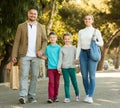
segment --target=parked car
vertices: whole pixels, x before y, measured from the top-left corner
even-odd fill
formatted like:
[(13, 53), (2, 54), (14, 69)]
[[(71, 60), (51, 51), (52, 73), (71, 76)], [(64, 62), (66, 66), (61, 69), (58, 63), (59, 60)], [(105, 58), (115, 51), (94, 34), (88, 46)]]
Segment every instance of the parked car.
[(103, 66), (104, 70), (107, 70), (109, 68), (109, 64), (107, 60), (105, 60)]

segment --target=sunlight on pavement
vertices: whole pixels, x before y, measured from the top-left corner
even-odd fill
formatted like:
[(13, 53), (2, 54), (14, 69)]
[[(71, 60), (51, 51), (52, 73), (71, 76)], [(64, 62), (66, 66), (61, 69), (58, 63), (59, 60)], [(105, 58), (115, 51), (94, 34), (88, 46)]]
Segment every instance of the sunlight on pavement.
[(100, 72), (96, 73), (96, 77), (120, 77), (120, 72), (116, 72), (110, 73), (109, 72), (105, 73), (98, 73)]
[(22, 108), (24, 107), (17, 106), (13, 106), (10, 108)]
[(117, 103), (119, 102), (109, 100), (103, 99), (97, 99), (98, 101), (110, 103)]

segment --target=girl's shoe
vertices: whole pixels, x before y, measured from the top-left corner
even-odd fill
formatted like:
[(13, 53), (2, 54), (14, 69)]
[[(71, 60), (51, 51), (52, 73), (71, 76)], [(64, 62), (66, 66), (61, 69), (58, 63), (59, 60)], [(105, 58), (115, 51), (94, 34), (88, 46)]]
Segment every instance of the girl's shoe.
[(69, 98), (65, 98), (64, 101), (64, 103), (69, 103), (70, 101), (70, 99)]
[(80, 100), (80, 96), (78, 96), (80, 95), (76, 96), (76, 101), (79, 102)]

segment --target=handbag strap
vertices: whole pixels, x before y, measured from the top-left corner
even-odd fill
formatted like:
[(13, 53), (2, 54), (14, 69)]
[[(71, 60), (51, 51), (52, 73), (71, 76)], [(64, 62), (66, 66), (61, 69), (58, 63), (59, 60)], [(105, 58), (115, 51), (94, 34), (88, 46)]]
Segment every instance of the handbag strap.
[(91, 37), (95, 37), (96, 35), (95, 36), (96, 32), (96, 29), (94, 29), (93, 36)]
[[(94, 29), (93, 36), (91, 37), (95, 37), (96, 35), (96, 29)], [(97, 37), (96, 36), (96, 41), (99, 41)]]

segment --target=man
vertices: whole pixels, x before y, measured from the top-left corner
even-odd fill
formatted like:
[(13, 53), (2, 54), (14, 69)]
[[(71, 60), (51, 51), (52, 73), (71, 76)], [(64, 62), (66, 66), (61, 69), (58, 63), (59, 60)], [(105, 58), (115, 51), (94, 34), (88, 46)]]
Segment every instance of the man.
[[(13, 47), (12, 54), (12, 62), (15, 63), (17, 62), (17, 58), (19, 53), (20, 61), (20, 83), (19, 96), (19, 101), (21, 104), (25, 104), (27, 101), (27, 100), (31, 103), (37, 102), (36, 98), (35, 100), (36, 92), (36, 87), (38, 75), (39, 73), (40, 59), (42, 56), (44, 51), (47, 44), (47, 39), (46, 35), (45, 30), (42, 26), (41, 24), (36, 21), (37, 17), (38, 14), (36, 9), (32, 8), (28, 11), (28, 20), (21, 24), (19, 24), (17, 30)], [(31, 73), (31, 76), (29, 88), (28, 87), (28, 82), (29, 70)], [(30, 70), (31, 68), (31, 71)]]

